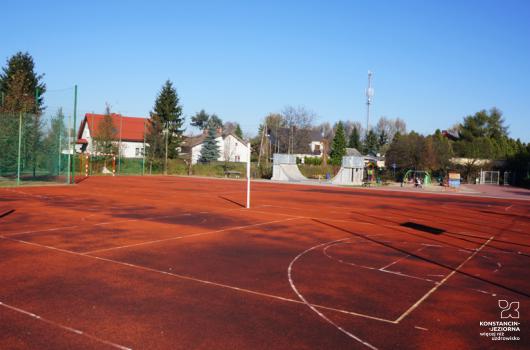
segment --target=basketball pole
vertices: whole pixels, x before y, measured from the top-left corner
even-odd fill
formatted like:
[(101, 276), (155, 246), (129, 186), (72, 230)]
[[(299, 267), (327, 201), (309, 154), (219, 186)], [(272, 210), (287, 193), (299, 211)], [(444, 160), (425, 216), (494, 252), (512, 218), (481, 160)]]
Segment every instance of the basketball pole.
[(251, 145), (252, 144), (248, 143), (248, 149), (247, 168), (247, 194), (246, 207), (247, 209), (250, 208), (250, 172), (251, 152)]

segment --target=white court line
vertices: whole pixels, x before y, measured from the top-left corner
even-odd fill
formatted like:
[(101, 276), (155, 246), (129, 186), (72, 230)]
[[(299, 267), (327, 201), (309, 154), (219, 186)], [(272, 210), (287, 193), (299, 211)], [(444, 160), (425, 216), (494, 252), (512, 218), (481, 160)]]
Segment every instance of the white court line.
[[(328, 248), (332, 247), (339, 244), (346, 244), (348, 243), (338, 243), (334, 244), (327, 245), (323, 250), (325, 256), (340, 263), (352, 266), (370, 270), (375, 270), (381, 272), (400, 276), (409, 278), (416, 279), (432, 283), (439, 283), (431, 279), (405, 274), (404, 273), (387, 270), (380, 268), (362, 265), (357, 264), (340, 259), (334, 257), (327, 252)], [(350, 245), (354, 243), (349, 243)], [(367, 242), (374, 243), (369, 241)], [(404, 257), (400, 258), (401, 259)]]
[(461, 267), (471, 259), (477, 254), (488, 244), (493, 240), (494, 236), (491, 236), (486, 242), (481, 245), (477, 250), (466, 259), (435, 286), (430, 290), (421, 298), (413, 305), (400, 316), (396, 321), (399, 322), (412, 312), (415, 309), (434, 292), (448, 280), (452, 276), (459, 271)]
[[(402, 260), (407, 258), (411, 256), (411, 254), (407, 254), (403, 256), (392, 262), (391, 263), (380, 268), (378, 269), (381, 271), (386, 271), (386, 267), (387, 268), (397, 263)], [(421, 247), (413, 252), (415, 252), (415, 253), (420, 251), (426, 247)]]
[(296, 256), (290, 263), (287, 270), (288, 278), (290, 285), (292, 289), (303, 302), (305, 304), (320, 317), (346, 335), (351, 338), (369, 348), (373, 350), (377, 350), (377, 348), (371, 344), (363, 340), (340, 326), (334, 322), (317, 309), (314, 305), (308, 302), (305, 298), (298, 290), (295, 285), (293, 281), (292, 274), (292, 268), (295, 262), (302, 256), (309, 252), (327, 245), (344, 241), (348, 240), (350, 238), (344, 238), (346, 239), (337, 240), (320, 244), (307, 249)]
[(2, 235), (5, 237), (9, 237), (19, 235), (34, 233), (43, 232), (55, 231), (63, 229), (67, 229), (76, 228), (80, 226), (74, 226), (59, 227), (48, 229), (34, 230), (19, 232), (7, 234)]
[(120, 345), (103, 339), (74, 328), (52, 321), (35, 314), (19, 308), (11, 305), (9, 305), (0, 301), (0, 306), (2, 306), (13, 311), (15, 311), (31, 317), (38, 320), (62, 329), (76, 334), (81, 335), (97, 342), (111, 346), (118, 349), (127, 350), (132, 350), (131, 348)]
[[(261, 292), (220, 283), (179, 274), (169, 272), (143, 266), (120, 261), (81, 253), (36, 243), (13, 238), (5, 237), (0, 235), (0, 238), (20, 243), (39, 247), (74, 255), (111, 263), (145, 271), (171, 276), (180, 279), (223, 288), (240, 292), (292, 303), (299, 304), (305, 304), (298, 300), (288, 298)], [(318, 304), (311, 304), (318, 308), (337, 312), (345, 314), (379, 321), (389, 323), (397, 323), (394, 321), (376, 317), (351, 311), (331, 307)]]
[[(110, 221), (95, 223), (93, 223), (83, 226), (83, 228), (94, 226), (99, 226), (104, 225), (125, 223), (129, 222), (142, 221), (147, 221), (159, 219), (172, 218), (177, 218), (183, 216), (189, 216), (193, 213), (182, 213), (184, 214), (172, 215), (154, 216), (150, 217), (131, 219), (115, 221)], [(8, 237), (26, 234), (43, 232), (54, 231), (64, 229), (77, 228), (81, 226), (76, 225), (74, 226), (70, 226), (45, 229), (34, 230), (5, 234), (2, 236)], [(246, 209), (244, 208), (232, 208), (230, 209), (223, 210), (212, 212), (213, 213), (222, 213), (230, 211), (236, 211)], [(201, 214), (210, 212), (200, 212)], [(96, 214), (92, 214), (91, 216)]]
[(247, 228), (276, 223), (284, 222), (298, 219), (302, 219), (302, 217), (294, 217), (288, 219), (271, 221), (254, 224), (243, 226), (231, 227), (223, 229), (218, 230), (206, 231), (188, 235), (176, 236), (171, 237), (162, 239), (155, 240), (142, 242), (126, 245), (115, 247), (105, 248), (81, 253), (87, 255), (95, 253), (103, 252), (133, 247), (154, 244), (162, 242), (187, 238), (216, 233), (234, 230)]

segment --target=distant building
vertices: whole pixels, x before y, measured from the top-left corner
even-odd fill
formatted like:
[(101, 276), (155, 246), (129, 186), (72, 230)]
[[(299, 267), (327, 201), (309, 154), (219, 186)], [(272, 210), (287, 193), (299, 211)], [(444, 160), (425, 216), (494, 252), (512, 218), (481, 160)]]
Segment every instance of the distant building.
[[(324, 150), (324, 146), (323, 137), (320, 131), (309, 129), (297, 129), (295, 132), (295, 138), (297, 139), (294, 145), (294, 150), (290, 153), (303, 160), (306, 157), (321, 157)], [(289, 148), (288, 144), (292, 130), (286, 127), (275, 129), (269, 132), (270, 141), (274, 153), (282, 152), (287, 153)]]
[[(248, 162), (249, 151), (247, 143), (242, 139), (231, 133), (227, 134), (223, 134), (221, 129), (217, 131), (216, 140), (219, 151), (219, 156), (218, 161), (241, 162)], [(192, 164), (196, 164), (199, 160), (201, 156), (201, 151), (207, 132), (204, 132), (203, 134), (195, 136), (185, 137), (182, 144), (182, 154), (190, 157), (191, 152), (191, 160)]]
[[(144, 138), (147, 127), (148, 119), (141, 117), (133, 117), (123, 116), (119, 114), (112, 113), (111, 116), (113, 121), (113, 125), (115, 133), (115, 138), (114, 142), (120, 147), (121, 156), (125, 158), (138, 158), (143, 157), (145, 144)], [(106, 115), (87, 113), (81, 123), (78, 131), (77, 140), (77, 150), (81, 152), (95, 153), (97, 151), (95, 146), (94, 137), (97, 137), (100, 129), (100, 125)]]
[(442, 130), (442, 135), (450, 140), (455, 141), (457, 141), (459, 138), (460, 137), (458, 132), (457, 131), (447, 130)]

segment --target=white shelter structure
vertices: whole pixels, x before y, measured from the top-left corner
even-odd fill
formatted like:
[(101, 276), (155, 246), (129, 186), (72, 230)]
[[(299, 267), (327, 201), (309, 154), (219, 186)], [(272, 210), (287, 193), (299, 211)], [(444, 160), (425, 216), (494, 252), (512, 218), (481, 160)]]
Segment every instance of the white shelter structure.
[[(363, 185), (364, 161), (364, 157), (360, 156), (343, 156), (342, 161), (341, 168), (335, 177), (330, 180), (329, 183), (339, 185)], [(276, 154), (273, 155), (273, 175), (271, 180), (276, 181), (281, 181), (298, 182), (305, 181), (310, 182), (311, 180), (302, 175), (296, 162), (296, 155), (286, 154)]]
[(296, 162), (296, 155), (288, 154), (283, 154), (275, 153), (273, 156), (273, 175), (271, 180), (276, 181), (292, 181), (296, 182), (305, 181), (310, 181), (306, 177), (302, 175), (300, 171)]

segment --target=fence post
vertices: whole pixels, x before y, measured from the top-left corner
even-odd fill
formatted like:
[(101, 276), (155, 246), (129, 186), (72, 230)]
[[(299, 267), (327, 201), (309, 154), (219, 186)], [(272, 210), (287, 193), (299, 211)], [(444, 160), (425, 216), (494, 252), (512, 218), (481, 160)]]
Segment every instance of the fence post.
[(18, 146), (17, 165), (17, 185), (20, 185), (20, 181), (21, 163), (21, 152), (22, 132), (22, 112), (19, 112), (19, 127), (18, 142)]
[(74, 116), (73, 125), (73, 134), (74, 140), (72, 148), (72, 158), (71, 171), (72, 173), (71, 178), (71, 182), (75, 184), (75, 156), (76, 152), (75, 151), (77, 135), (76, 132), (76, 123), (77, 103), (77, 85), (75, 85), (74, 88), (74, 103), (73, 118)]

